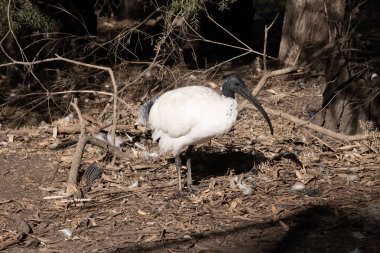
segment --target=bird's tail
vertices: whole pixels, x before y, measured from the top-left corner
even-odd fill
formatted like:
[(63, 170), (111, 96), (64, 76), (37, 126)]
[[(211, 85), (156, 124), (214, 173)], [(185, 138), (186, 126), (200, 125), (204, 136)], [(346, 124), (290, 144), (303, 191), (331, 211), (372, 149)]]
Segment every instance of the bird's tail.
[(138, 123), (141, 125), (147, 126), (149, 121), (149, 114), (152, 107), (154, 103), (158, 98), (159, 97), (155, 97), (153, 98), (148, 100), (144, 102), (144, 104), (139, 108), (138, 113)]

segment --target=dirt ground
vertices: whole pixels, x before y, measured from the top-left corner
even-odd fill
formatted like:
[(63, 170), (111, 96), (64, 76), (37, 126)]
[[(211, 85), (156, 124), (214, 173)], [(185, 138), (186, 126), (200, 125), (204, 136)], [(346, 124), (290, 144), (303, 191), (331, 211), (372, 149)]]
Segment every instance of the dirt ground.
[[(124, 142), (123, 151), (133, 157), (122, 161), (118, 160), (111, 166), (111, 157), (102, 149), (88, 144), (82, 162), (81, 172), (93, 163), (103, 169), (103, 175), (81, 199), (76, 201), (70, 198), (59, 198), (64, 190), (75, 145), (56, 150), (50, 147), (55, 143), (77, 138), (78, 133), (58, 132), (57, 139), (53, 138), (51, 130), (55, 125), (64, 128), (79, 126), (76, 118), (56, 121), (51, 124), (42, 124), (38, 127), (25, 125), (25, 133), (17, 135), (0, 134), (0, 251), (9, 252), (334, 252), (359, 253), (380, 251), (380, 165), (379, 146), (376, 139), (360, 142), (341, 142), (319, 134), (278, 117), (270, 116), (275, 130), (274, 136), (270, 136), (266, 123), (257, 112), (249, 107), (241, 110), (235, 127), (229, 134), (217, 138), (196, 148), (193, 161), (193, 173), (196, 189), (179, 197), (176, 193), (177, 182), (173, 159), (166, 154), (156, 158), (152, 154), (158, 148), (150, 139), (150, 134), (134, 126), (138, 103), (131, 99), (125, 99), (126, 104), (120, 105), (124, 130), (117, 133)], [(283, 110), (297, 117), (307, 119), (309, 114), (318, 108), (321, 99), (322, 79), (317, 76), (304, 77), (290, 76), (271, 79), (259, 97), (264, 107)], [(239, 71), (252, 89), (259, 77), (251, 75), (248, 69)], [(222, 79), (216, 78), (198, 81), (217, 89)], [(2, 131), (6, 130), (9, 124), (4, 112), (13, 108), (2, 107)], [(84, 114), (95, 117), (102, 111), (83, 107)], [(195, 81), (193, 77), (183, 81), (182, 85), (188, 85)]]

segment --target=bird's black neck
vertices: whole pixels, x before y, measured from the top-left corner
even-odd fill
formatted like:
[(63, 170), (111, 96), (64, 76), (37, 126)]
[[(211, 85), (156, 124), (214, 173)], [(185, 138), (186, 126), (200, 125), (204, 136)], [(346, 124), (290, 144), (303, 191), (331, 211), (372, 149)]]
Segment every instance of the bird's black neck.
[(235, 99), (235, 92), (233, 92), (229, 86), (229, 85), (230, 84), (226, 83), (222, 86), (222, 92), (225, 97), (231, 98)]

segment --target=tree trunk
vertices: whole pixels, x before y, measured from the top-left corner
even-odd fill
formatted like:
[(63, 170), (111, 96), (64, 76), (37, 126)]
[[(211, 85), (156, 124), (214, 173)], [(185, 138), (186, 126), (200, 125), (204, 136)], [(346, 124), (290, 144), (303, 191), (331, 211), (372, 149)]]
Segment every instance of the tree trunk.
[(288, 66), (305, 63), (309, 61), (312, 55), (319, 50), (329, 44), (335, 42), (337, 31), (337, 25), (341, 25), (344, 15), (345, 0), (288, 0), (286, 6), (286, 10), (284, 19), (283, 28), (279, 54), (279, 59)]
[[(370, 0), (359, 6), (350, 5), (350, 1), (342, 0), (288, 0), (287, 3), (281, 43), (279, 57), (286, 65), (303, 64), (311, 63), (312, 68), (322, 67), (325, 72), (325, 84), (321, 111), (316, 118), (317, 123), (329, 129), (348, 134), (354, 134), (360, 131), (360, 120), (370, 120), (380, 127), (380, 95), (379, 80), (371, 78), (374, 72), (371, 68), (368, 60), (374, 57), (373, 53), (366, 55), (352, 49), (359, 47), (364, 51), (369, 52), (368, 48), (363, 48), (364, 42), (363, 29), (361, 32), (359, 24), (363, 23), (363, 17), (366, 17), (366, 25), (361, 25), (367, 29), (371, 27), (370, 35), (380, 33), (377, 19), (380, 10), (373, 7), (364, 9), (366, 5), (374, 5), (376, 0)], [(351, 27), (356, 27), (354, 35)], [(375, 40), (378, 44), (374, 48), (379, 48), (379, 41)]]

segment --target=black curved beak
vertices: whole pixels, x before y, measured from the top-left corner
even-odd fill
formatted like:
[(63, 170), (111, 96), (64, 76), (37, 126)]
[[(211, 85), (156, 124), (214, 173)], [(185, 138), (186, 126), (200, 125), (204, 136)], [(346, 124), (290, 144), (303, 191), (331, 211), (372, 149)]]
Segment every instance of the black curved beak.
[(273, 135), (273, 129), (272, 124), (266, 112), (259, 102), (247, 89), (248, 88), (242, 88), (237, 91), (242, 97), (243, 97), (253, 104), (263, 116), (267, 122), (269, 126), (271, 134)]

